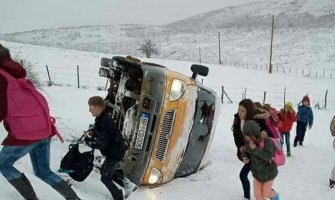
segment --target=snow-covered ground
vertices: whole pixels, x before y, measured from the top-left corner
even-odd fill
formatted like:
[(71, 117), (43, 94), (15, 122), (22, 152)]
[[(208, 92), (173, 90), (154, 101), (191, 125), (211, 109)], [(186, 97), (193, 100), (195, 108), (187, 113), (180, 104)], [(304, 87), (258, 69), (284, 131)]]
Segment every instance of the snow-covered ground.
[[(287, 87), (287, 99), (297, 104), (305, 94), (309, 94), (313, 105), (318, 102), (323, 106), (324, 92), (328, 90), (328, 102), (327, 109), (319, 110), (314, 109), (315, 121), (313, 128), (307, 132), (306, 139), (303, 147), (292, 148), (292, 157), (288, 158), (285, 166), (279, 168), (280, 173), (275, 182), (274, 188), (279, 191), (283, 200), (297, 200), (314, 199), (331, 200), (335, 199), (335, 190), (328, 187), (328, 181), (332, 167), (335, 165), (335, 153), (332, 148), (332, 138), (329, 132), (329, 124), (332, 117), (335, 113), (335, 79), (311, 79), (293, 75), (287, 76), (276, 74), (269, 75), (263, 71), (240, 69), (225, 66), (209, 65), (210, 71), (209, 76), (203, 79), (205, 84), (220, 93), (222, 84), (233, 100), (233, 104), (224, 103), (221, 107), (219, 121), (216, 131), (208, 167), (197, 173), (188, 177), (174, 180), (167, 184), (153, 189), (143, 187), (133, 193), (129, 199), (146, 200), (168, 200), (172, 199), (195, 200), (211, 199), (218, 200), (239, 200), (243, 198), (242, 189), (238, 175), (243, 164), (236, 158), (236, 151), (231, 130), (233, 115), (237, 110), (237, 106), (243, 91), (247, 87), (247, 98), (251, 98), (256, 101), (263, 101), (263, 91), (267, 91), (267, 102), (278, 108), (283, 105), (283, 89)], [(62, 86), (43, 87), (43, 91), (49, 102), (52, 114), (57, 117), (59, 130), (67, 140), (78, 137), (93, 119), (88, 112), (87, 99), (94, 95), (105, 96), (105, 91), (98, 91), (96, 87), (103, 85), (106, 80), (98, 76), (98, 70), (101, 57), (110, 55), (84, 52), (11, 43), (0, 41), (4, 45), (9, 47), (14, 55), (18, 53), (23, 57), (34, 61), (36, 71), (40, 72), (42, 80), (46, 81), (45, 64), (50, 65), (56, 82), (62, 83)], [(98, 172), (93, 172), (84, 183), (71, 182), (74, 188), (84, 200), (101, 200), (110, 199), (109, 193), (100, 181)], [(41, 200), (52, 200), (63, 199), (55, 191), (34, 176), (28, 155), (17, 162), (15, 166), (26, 173)], [(83, 80), (87, 86), (87, 89), (77, 89), (75, 80), (59, 79), (64, 70), (75, 71), (77, 64), (83, 70), (83, 74), (91, 77), (91, 82)], [(67, 151), (68, 141), (63, 145), (55, 139), (52, 144), (51, 166), (54, 171), (58, 169), (60, 160)], [(22, 199), (19, 195), (4, 178), (0, 175), (0, 199), (12, 200)], [(191, 74), (189, 68), (191, 63), (166, 60), (150, 60), (187, 74)], [(0, 126), (0, 140), (5, 137), (5, 130)], [(292, 132), (291, 142), (295, 134), (295, 125)]]

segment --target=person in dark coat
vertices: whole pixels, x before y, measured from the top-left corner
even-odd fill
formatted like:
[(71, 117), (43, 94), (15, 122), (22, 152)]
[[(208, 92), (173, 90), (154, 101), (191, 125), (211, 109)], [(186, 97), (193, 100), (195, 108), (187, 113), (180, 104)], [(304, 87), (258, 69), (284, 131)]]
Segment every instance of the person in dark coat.
[[(138, 187), (134, 184), (124, 177), (121, 168), (120, 170), (121, 163), (127, 149), (126, 144), (122, 136), (120, 131), (114, 121), (111, 115), (105, 109), (105, 103), (102, 97), (97, 96), (93, 96), (88, 100), (89, 110), (94, 118), (95, 116), (95, 121), (94, 128), (88, 132), (85, 138), (86, 143), (92, 148), (99, 149), (102, 155), (106, 157), (101, 169), (101, 182), (105, 185), (112, 195), (114, 200), (121, 200), (128, 197), (132, 191), (133, 191)], [(113, 180), (126, 190), (124, 195), (122, 190), (117, 187)]]
[(255, 119), (255, 116), (260, 113), (255, 107), (253, 102), (249, 99), (243, 99), (239, 104), (238, 112), (234, 116), (234, 122), (232, 128), (234, 139), (235, 144), (237, 148), (237, 155), (238, 159), (245, 163), (240, 172), (239, 176), (243, 187), (244, 195), (244, 199), (250, 199), (250, 183), (248, 177), (250, 170), (250, 164), (248, 160), (243, 160), (243, 156), (246, 152), (246, 145), (242, 131), (243, 130), (244, 122), (247, 120), (254, 120), (258, 123), (261, 128), (262, 137), (268, 136), (272, 137), (272, 133), (269, 129), (265, 124), (265, 120), (260, 118)]
[[(24, 199), (31, 200), (39, 200), (33, 188), (24, 173), (19, 172), (13, 165), (20, 159), (29, 153), (32, 162), (34, 173), (36, 176), (51, 186), (67, 200), (79, 200), (79, 198), (70, 186), (63, 179), (50, 170), (50, 147), (51, 139), (49, 138), (41, 140), (20, 140), (11, 135), (10, 127), (6, 122), (6, 116), (10, 113), (7, 113), (7, 88), (8, 84), (6, 79), (0, 74), (0, 122), (4, 121), (4, 125), (8, 133), (2, 144), (3, 146), (0, 153), (0, 171), (10, 184), (22, 195)], [(26, 70), (18, 63), (12, 60), (8, 49), (4, 47), (0, 43), (0, 69), (4, 70), (16, 79), (22, 78), (26, 78)]]
[(310, 106), (310, 99), (308, 96), (304, 96), (302, 101), (302, 105), (299, 105), (297, 114), (296, 119), (297, 123), (296, 130), (296, 136), (294, 140), (294, 147), (296, 147), (298, 143), (302, 146), (304, 141), (305, 135), (307, 128), (307, 126), (310, 130), (312, 128), (314, 119), (313, 112)]

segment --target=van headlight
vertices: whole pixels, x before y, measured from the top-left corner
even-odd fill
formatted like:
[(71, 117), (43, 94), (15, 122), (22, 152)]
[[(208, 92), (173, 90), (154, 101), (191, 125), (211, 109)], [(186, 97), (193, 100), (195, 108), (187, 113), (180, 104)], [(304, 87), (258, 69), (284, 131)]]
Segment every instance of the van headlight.
[(174, 79), (172, 83), (170, 94), (170, 96), (169, 100), (171, 101), (175, 101), (182, 97), (184, 93), (186, 90), (186, 83), (180, 80), (176, 79)]
[(162, 180), (162, 175), (160, 171), (161, 170), (155, 169), (157, 168), (152, 168), (150, 176), (149, 177), (149, 181), (148, 179), (149, 184), (159, 184)]

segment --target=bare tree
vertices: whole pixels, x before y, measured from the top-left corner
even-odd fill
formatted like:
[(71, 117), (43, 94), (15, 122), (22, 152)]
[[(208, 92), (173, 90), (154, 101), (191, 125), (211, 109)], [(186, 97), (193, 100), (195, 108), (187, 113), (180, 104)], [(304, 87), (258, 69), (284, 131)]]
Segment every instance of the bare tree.
[(159, 53), (158, 47), (157, 46), (153, 41), (149, 39), (145, 39), (144, 43), (140, 46), (139, 51), (140, 49), (141, 53), (145, 54), (147, 58), (149, 58), (154, 54), (158, 55)]

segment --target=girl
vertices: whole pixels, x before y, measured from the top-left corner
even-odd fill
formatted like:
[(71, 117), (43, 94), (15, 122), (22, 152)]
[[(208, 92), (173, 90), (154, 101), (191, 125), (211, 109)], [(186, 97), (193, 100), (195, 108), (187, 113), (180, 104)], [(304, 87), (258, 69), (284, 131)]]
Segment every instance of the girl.
[[(246, 147), (244, 137), (242, 133), (244, 122), (247, 120), (252, 120), (257, 113), (256, 108), (255, 110), (254, 103), (249, 99), (243, 99), (239, 104), (238, 111), (239, 112), (234, 115), (234, 122), (232, 128), (235, 144), (237, 148), (237, 156), (244, 164), (244, 165), (241, 170), (239, 176), (243, 187), (244, 195), (244, 199), (250, 199), (250, 183), (248, 179), (248, 175), (250, 171), (250, 166), (249, 162), (245, 162), (242, 158), (242, 153), (243, 155), (246, 151)], [(267, 135), (272, 136), (271, 132), (265, 124), (265, 123), (264, 119), (256, 119), (257, 122), (261, 128), (262, 132), (262, 135), (267, 136)]]
[[(274, 180), (278, 174), (278, 170), (276, 164), (272, 160), (275, 153), (275, 145), (270, 138), (266, 138), (262, 139), (261, 134), (261, 129), (257, 122), (253, 120), (249, 120), (245, 122), (243, 130), (243, 134), (248, 145), (247, 150), (247, 154), (242, 155), (243, 159), (251, 163), (251, 169), (254, 179), (254, 193), (257, 200), (264, 200), (265, 198), (269, 198), (273, 200), (279, 200), (279, 194), (272, 189), (272, 187)], [(260, 142), (264, 143), (264, 147), (260, 147)]]

